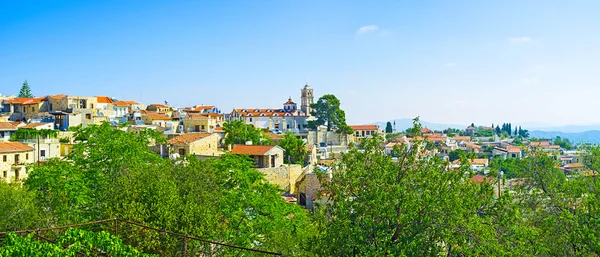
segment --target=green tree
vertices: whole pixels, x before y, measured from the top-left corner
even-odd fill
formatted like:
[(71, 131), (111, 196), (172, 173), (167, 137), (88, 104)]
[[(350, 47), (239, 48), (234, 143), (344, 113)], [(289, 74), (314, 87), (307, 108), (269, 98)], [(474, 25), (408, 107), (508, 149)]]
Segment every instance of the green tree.
[(0, 231), (12, 231), (36, 228), (38, 226), (43, 226), (43, 222), (40, 222), (46, 218), (42, 213), (42, 209), (36, 204), (35, 195), (28, 191), (20, 185), (16, 183), (7, 184), (6, 182), (0, 181), (0, 208), (0, 227)]
[[(302, 246), (316, 233), (306, 213), (299, 206), (286, 203), (281, 196), (282, 190), (268, 182), (262, 173), (252, 168), (253, 162), (242, 156), (226, 155), (221, 158), (201, 161), (191, 155), (175, 162), (162, 158), (148, 146), (164, 143), (165, 139), (154, 131), (144, 130), (138, 134), (114, 128), (106, 124), (84, 127), (75, 134), (79, 142), (65, 161), (53, 160), (44, 165), (34, 167), (25, 183), (26, 188), (37, 196), (36, 203), (50, 216), (42, 227), (47, 227), (117, 217), (168, 230), (226, 243), (284, 253), (291, 256), (306, 255)], [(169, 240), (152, 233), (141, 234), (134, 230), (119, 229), (119, 238), (145, 252), (159, 252), (163, 255), (172, 256), (177, 254), (181, 241)]]
[(224, 143), (227, 145), (240, 144), (244, 144), (248, 141), (251, 141), (255, 145), (269, 145), (273, 143), (267, 138), (266, 138), (261, 130), (249, 124), (246, 124), (241, 121), (235, 120), (233, 121), (229, 121), (224, 124), (223, 127), (226, 134)]
[(452, 162), (459, 159), (464, 156), (466, 156), (466, 152), (460, 149), (456, 149), (456, 150), (451, 151), (448, 156), (449, 156), (449, 161)]
[(303, 140), (297, 137), (290, 131), (279, 141), (279, 145), (285, 150), (285, 161), (288, 163), (294, 163), (303, 162), (307, 154), (306, 146)]
[(387, 122), (385, 130), (386, 133), (393, 133), (393, 128), (391, 122)]
[[(487, 223), (491, 218), (478, 214), (487, 211), (487, 205), (493, 196), (492, 188), (488, 185), (478, 186), (468, 182), (468, 165), (463, 165), (460, 171), (449, 172), (447, 162), (437, 158), (421, 158), (424, 149), (418, 145), (422, 143), (413, 140), (411, 148), (407, 145), (397, 146), (393, 151), (399, 156), (396, 162), (380, 148), (381, 138), (377, 137), (363, 141), (364, 152), (353, 149), (334, 166), (331, 178), (322, 177), (327, 199), (326, 205), (317, 207), (317, 218), (324, 230), (315, 251), (322, 256), (433, 256), (437, 255), (458, 256), (497, 255), (501, 253), (494, 240), (495, 228)], [(420, 126), (416, 124), (413, 130), (418, 130)]]
[(315, 103), (311, 104), (311, 108), (312, 110), (311, 114), (317, 118), (316, 123), (317, 126), (323, 125), (327, 125), (327, 131), (332, 131), (333, 128), (342, 129), (343, 132), (348, 132), (348, 127), (346, 123), (345, 117), (345, 113), (340, 107), (340, 101), (334, 95), (330, 94), (326, 94), (319, 98), (319, 100)]
[(554, 145), (558, 145), (562, 148), (569, 150), (574, 149), (574, 147), (570, 140), (567, 138), (562, 139), (560, 136), (558, 136), (554, 139), (553, 143)]
[(33, 96), (31, 92), (30, 85), (29, 87), (28, 83), (26, 79), (23, 83), (18, 96), (20, 98), (32, 98)]

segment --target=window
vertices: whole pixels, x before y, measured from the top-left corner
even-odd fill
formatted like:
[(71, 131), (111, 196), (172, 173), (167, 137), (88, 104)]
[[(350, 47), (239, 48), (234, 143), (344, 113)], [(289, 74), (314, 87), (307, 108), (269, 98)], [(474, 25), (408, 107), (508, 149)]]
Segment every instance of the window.
[(290, 125), (288, 123), (286, 126), (287, 129), (290, 129)]
[(7, 176), (7, 171), (5, 171), (7, 170), (3, 171), (3, 178), (6, 178)]
[(30, 154), (26, 153), (26, 160), (29, 159), (29, 155)]
[(184, 154), (185, 156), (185, 149), (179, 149), (179, 155), (183, 156)]
[(43, 158), (45, 158), (46, 154), (46, 150), (44, 149), (42, 150), (40, 150), (40, 156)]
[(253, 121), (252, 118), (249, 118), (249, 121), (252, 122)]
[(205, 129), (205, 125), (201, 125), (201, 129), (204, 130)]
[(5, 155), (3, 155), (3, 162), (7, 162), (7, 156)]
[(15, 154), (14, 157), (14, 163), (17, 164), (19, 163), (19, 154)]
[(86, 119), (91, 119), (91, 114), (87, 114), (85, 115)]

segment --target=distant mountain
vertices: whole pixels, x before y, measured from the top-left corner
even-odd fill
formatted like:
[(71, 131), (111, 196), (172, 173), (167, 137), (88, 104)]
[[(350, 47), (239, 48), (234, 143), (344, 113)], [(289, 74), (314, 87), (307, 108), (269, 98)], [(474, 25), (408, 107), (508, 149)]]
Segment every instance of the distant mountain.
[[(468, 125), (447, 124), (437, 123), (428, 122), (423, 120), (419, 120), (422, 126), (433, 130), (443, 130), (448, 128), (465, 129)], [(413, 124), (413, 120), (408, 118), (403, 118), (401, 119), (391, 120), (392, 126), (395, 120), (396, 125), (395, 129), (398, 131), (403, 131), (409, 128), (412, 128)], [(379, 122), (373, 123), (378, 125), (380, 129), (384, 130), (388, 121), (383, 122)]]
[[(600, 130), (600, 124), (596, 124), (594, 125), (571, 125), (559, 126), (545, 127), (527, 126), (528, 130), (533, 130), (551, 132), (577, 133)], [(525, 126), (522, 127), (525, 128)]]
[(542, 131), (536, 130), (534, 131), (529, 131), (530, 137), (541, 138), (554, 138), (558, 136), (562, 138), (568, 138), (571, 142), (579, 144), (580, 143), (585, 143), (600, 144), (600, 130), (595, 130), (587, 131), (576, 133), (570, 133), (555, 131)]

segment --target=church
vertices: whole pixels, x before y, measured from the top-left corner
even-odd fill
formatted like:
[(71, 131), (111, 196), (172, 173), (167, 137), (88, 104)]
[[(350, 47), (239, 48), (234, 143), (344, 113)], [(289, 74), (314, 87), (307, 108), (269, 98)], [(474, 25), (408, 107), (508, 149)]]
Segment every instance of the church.
[(303, 133), (307, 132), (307, 121), (311, 119), (310, 111), (310, 105), (313, 103), (314, 99), (313, 89), (307, 84), (301, 89), (301, 104), (299, 109), (296, 103), (290, 97), (287, 102), (283, 103), (282, 108), (235, 108), (229, 116), (229, 120), (240, 120), (255, 127), (278, 133), (284, 133), (291, 131), (294, 133)]

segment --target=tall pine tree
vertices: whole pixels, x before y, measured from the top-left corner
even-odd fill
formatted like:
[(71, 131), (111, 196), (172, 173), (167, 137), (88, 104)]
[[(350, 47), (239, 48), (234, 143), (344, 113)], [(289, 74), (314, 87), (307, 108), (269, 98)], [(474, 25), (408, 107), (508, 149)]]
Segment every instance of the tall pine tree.
[(33, 96), (31, 92), (31, 90), (28, 84), (27, 80), (25, 80), (20, 90), (18, 97), (21, 98), (32, 98)]

